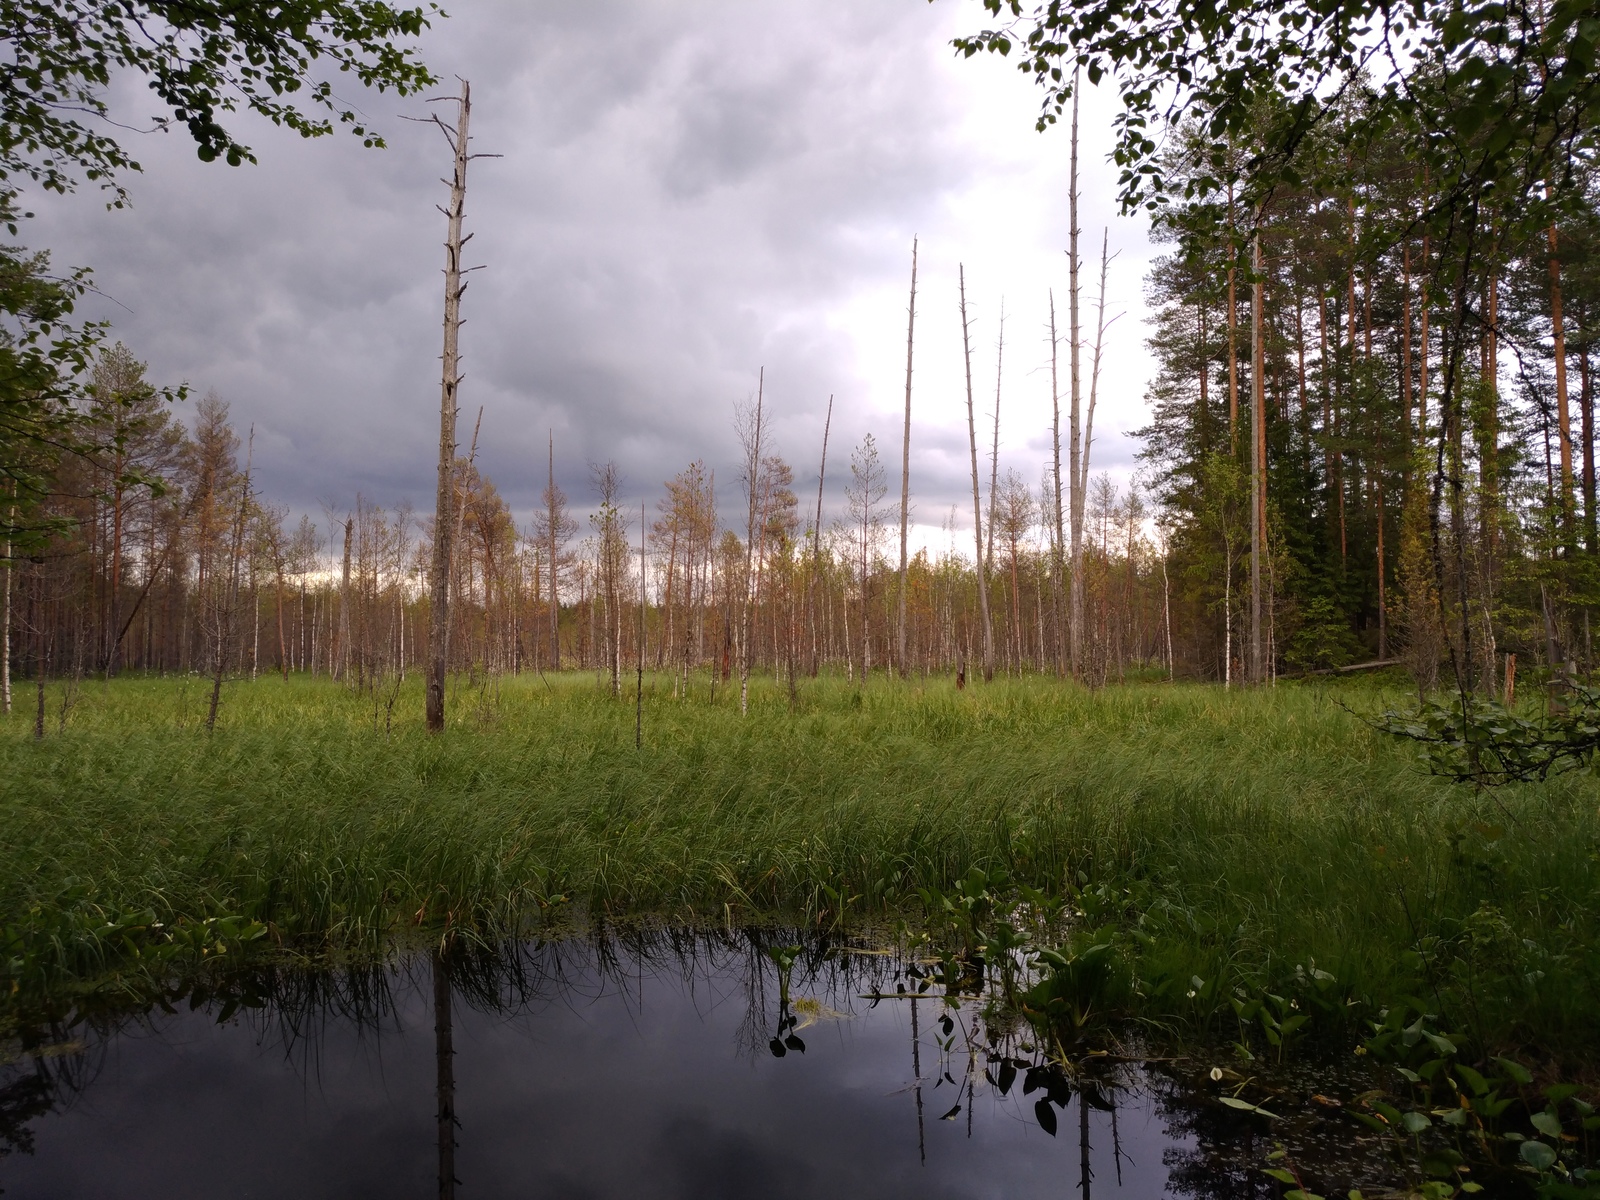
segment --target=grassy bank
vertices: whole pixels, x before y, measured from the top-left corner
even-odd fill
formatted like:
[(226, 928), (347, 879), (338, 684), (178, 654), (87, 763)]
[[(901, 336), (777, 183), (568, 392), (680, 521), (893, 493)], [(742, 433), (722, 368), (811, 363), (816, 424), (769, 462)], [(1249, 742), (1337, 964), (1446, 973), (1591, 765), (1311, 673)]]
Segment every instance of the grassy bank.
[(269, 937), (305, 946), (372, 947), (395, 929), (469, 922), (501, 932), (554, 910), (738, 918), (774, 911), (824, 921), (918, 912), (918, 888), (947, 888), (975, 866), (1056, 893), (1128, 932), (1148, 1012), (1171, 1021), (1228, 1022), (1235, 986), (1256, 993), (1327, 972), (1355, 1012), (1412, 994), (1497, 1046), (1536, 1045), (1588, 1063), (1600, 1059), (1600, 796), (1592, 774), (1485, 795), (1426, 778), (1409, 748), (1372, 734), (1340, 705), (1375, 712), (1384, 694), (1288, 687), (1253, 693), (1151, 683), (1090, 692), (1041, 680), (980, 686), (804, 683), (795, 709), (768, 681), (742, 719), (728, 694), (677, 703), (660, 681), (646, 701), (644, 750), (634, 750), (634, 707), (599, 695), (592, 675), (510, 679), (454, 697), (452, 727), (435, 739), (421, 732), (420, 683), (408, 680), (393, 709), (324, 681), (266, 679), (230, 685), (217, 732), (205, 735), (203, 682), (128, 679), (84, 685), (60, 729), (54, 684), (46, 739), (33, 741), (31, 714), (15, 713), (0, 727), (0, 907), (14, 976), (100, 969), (122, 951), (106, 924), (195, 928), (206, 917), (261, 921)]

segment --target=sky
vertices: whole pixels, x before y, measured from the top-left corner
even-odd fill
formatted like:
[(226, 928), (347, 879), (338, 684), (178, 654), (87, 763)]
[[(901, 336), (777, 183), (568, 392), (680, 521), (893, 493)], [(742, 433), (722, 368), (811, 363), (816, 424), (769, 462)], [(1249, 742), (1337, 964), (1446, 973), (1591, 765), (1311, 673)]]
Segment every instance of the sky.
[[(957, 270), (965, 268), (982, 470), (986, 489), (1001, 305), (1006, 339), (1000, 393), (1000, 463), (1036, 488), (1052, 447), (1048, 296), (1055, 289), (1063, 405), (1067, 393), (1068, 137), (1064, 126), (1036, 133), (1039, 91), (1005, 59), (957, 59), (949, 41), (986, 23), (973, 0), (700, 0), (689, 6), (650, 0), (466, 0), (423, 36), (419, 49), (449, 95), (470, 78), (474, 152), (466, 204), (471, 284), (463, 302), (462, 446), (482, 406), (479, 464), (526, 523), (545, 483), (547, 437), (554, 436), (557, 480), (580, 515), (594, 506), (589, 464), (615, 461), (634, 512), (695, 458), (715, 471), (723, 522), (739, 525), (734, 405), (753, 399), (761, 373), (770, 446), (794, 465), (798, 492), (814, 498), (827, 402), (833, 396), (826, 511), (841, 512), (850, 452), (870, 431), (898, 499), (912, 241), (919, 246), (910, 461), (914, 545), (961, 547), (973, 528)], [(37, 198), (27, 238), (63, 264), (92, 266), (99, 291), (81, 311), (107, 320), (157, 381), (223, 397), (242, 436), (254, 427), (254, 478), (266, 498), (317, 518), (368, 501), (431, 510), (437, 455), (445, 185), (450, 151), (423, 98), (343, 92), (389, 143), (372, 151), (346, 133), (309, 141), (246, 115), (235, 120), (259, 165), (202, 164), (182, 134), (118, 132), (145, 170), (127, 179), (133, 206), (110, 212), (92, 187), (68, 198)], [(1143, 219), (1118, 217), (1110, 152), (1115, 96), (1085, 88), (1080, 151), (1083, 327), (1092, 338), (1101, 236), (1112, 253), (1093, 468), (1124, 484), (1132, 471), (1149, 367), (1141, 283), (1153, 252)], [(128, 126), (147, 123), (155, 103), (136, 79), (113, 82), (114, 112)]]

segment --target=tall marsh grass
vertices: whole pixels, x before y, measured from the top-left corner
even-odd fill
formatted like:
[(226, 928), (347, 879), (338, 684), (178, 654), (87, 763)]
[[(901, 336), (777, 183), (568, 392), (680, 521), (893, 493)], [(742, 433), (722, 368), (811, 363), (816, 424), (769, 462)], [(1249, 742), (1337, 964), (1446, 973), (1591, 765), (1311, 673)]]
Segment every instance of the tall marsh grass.
[(1459, 1013), (1501, 1044), (1532, 1043), (1591, 1058), (1600, 1048), (1600, 791), (1592, 774), (1484, 794), (1428, 778), (1409, 748), (1370, 732), (1356, 715), (1403, 699), (1375, 689), (1223, 691), (1208, 686), (1134, 684), (1091, 692), (1041, 679), (956, 689), (948, 683), (802, 681), (796, 703), (768, 682), (741, 719), (731, 693), (674, 700), (664, 680), (647, 689), (643, 750), (634, 749), (634, 708), (597, 692), (592, 675), (563, 675), (459, 686), (443, 736), (422, 732), (420, 681), (408, 680), (393, 704), (322, 681), (266, 679), (230, 685), (217, 731), (204, 733), (201, 682), (129, 678), (83, 685), (63, 725), (53, 705), (42, 742), (21, 711), (0, 724), (0, 914), (15, 971), (69, 961), (70, 932), (145, 911), (165, 926), (235, 916), (266, 924), (269, 937), (300, 948), (372, 951), (397, 931), (457, 925), (504, 936), (560, 913), (741, 921), (769, 913), (828, 923), (917, 917), (917, 888), (946, 888), (974, 867), (1063, 896), (1138, 933), (1140, 984), (1152, 1014), (1170, 1020), (1225, 1020), (1234, 987), (1265, 988), (1298, 971), (1327, 972), (1368, 1005), (1411, 994)]

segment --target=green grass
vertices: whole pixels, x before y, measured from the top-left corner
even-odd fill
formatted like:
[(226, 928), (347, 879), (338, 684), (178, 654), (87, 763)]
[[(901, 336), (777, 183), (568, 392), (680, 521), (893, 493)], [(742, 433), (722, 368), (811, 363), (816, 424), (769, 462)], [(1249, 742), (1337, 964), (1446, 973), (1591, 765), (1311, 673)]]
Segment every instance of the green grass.
[(1131, 942), (1149, 1015), (1178, 1022), (1227, 1022), (1232, 988), (1286, 987), (1313, 960), (1363, 1012), (1411, 993), (1496, 1047), (1537, 1046), (1589, 1064), (1600, 1058), (1600, 791), (1592, 774), (1484, 794), (1427, 778), (1410, 748), (1370, 732), (1340, 704), (1368, 713), (1403, 694), (1284, 686), (1261, 692), (1139, 683), (1092, 692), (1043, 680), (969, 686), (803, 681), (796, 708), (767, 680), (741, 719), (732, 688), (679, 703), (660, 680), (646, 698), (644, 750), (635, 751), (633, 699), (610, 701), (586, 674), (458, 688), (443, 736), (422, 733), (420, 681), (407, 680), (387, 734), (382, 704), (324, 681), (230, 683), (217, 731), (203, 733), (204, 682), (134, 679), (84, 684), (62, 731), (56, 718), (61, 685), (52, 685), (47, 738), (35, 743), (27, 704), (0, 724), (0, 911), (16, 974), (106, 967), (117, 947), (74, 951), (104, 919), (149, 908), (166, 924), (237, 913), (267, 923), (274, 938), (304, 949), (371, 949), (399, 930), (453, 923), (504, 935), (554, 911), (722, 920), (778, 915), (814, 920), (916, 917), (918, 888), (945, 888), (975, 866), (1057, 893), (1143, 937)]

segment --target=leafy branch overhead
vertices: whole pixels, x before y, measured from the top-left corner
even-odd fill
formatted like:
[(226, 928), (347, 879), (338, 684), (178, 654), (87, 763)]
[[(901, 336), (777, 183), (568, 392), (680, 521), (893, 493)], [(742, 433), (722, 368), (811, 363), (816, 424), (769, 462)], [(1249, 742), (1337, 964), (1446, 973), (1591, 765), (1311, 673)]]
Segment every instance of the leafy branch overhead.
[(186, 127), (203, 161), (255, 162), (254, 154), (223, 123), (227, 115), (246, 109), (308, 137), (324, 136), (343, 123), (369, 147), (383, 144), (351, 102), (335, 93), (334, 79), (342, 75), (363, 86), (409, 94), (436, 81), (411, 48), (397, 43), (420, 35), (442, 11), (434, 4), (403, 8), (376, 0), (273, 0), (240, 4), (237, 0), (0, 0), (0, 182), (27, 178), (57, 193), (71, 190), (82, 177), (110, 189), (119, 205), (126, 195), (114, 178), (140, 165), (106, 127), (116, 124), (106, 93), (120, 72), (141, 74), (166, 110), (153, 118), (154, 128)]
[[(1061, 117), (1080, 67), (1091, 83), (1115, 78), (1125, 110), (1116, 119), (1122, 203), (1128, 208), (1161, 209), (1170, 199), (1172, 182), (1161, 146), (1163, 127), (1198, 120), (1212, 143), (1210, 174), (1184, 180), (1183, 195), (1190, 199), (1241, 178), (1265, 194), (1275, 186), (1303, 182), (1299, 147), (1355, 90), (1371, 93), (1357, 141), (1371, 145), (1402, 132), (1415, 143), (1418, 164), (1430, 166), (1440, 211), (1448, 211), (1491, 188), (1530, 193), (1553, 180), (1559, 193), (1572, 170), (1572, 155), (1600, 117), (1600, 78), (1594, 70), (1600, 22), (1588, 0), (1407, 0), (1226, 0), (1201, 5), (1179, 0), (1052, 1), (1026, 10), (1021, 0), (982, 0), (987, 12), (1005, 23), (955, 41), (960, 54), (1018, 52), (1020, 68), (1044, 86), (1041, 130)], [(1234, 160), (1229, 148), (1252, 143), (1253, 156)]]
[(1600, 749), (1600, 686), (1574, 683), (1562, 706), (1552, 706), (1547, 715), (1531, 718), (1519, 716), (1500, 702), (1473, 697), (1465, 705), (1459, 697), (1448, 703), (1432, 700), (1413, 713), (1385, 712), (1374, 725), (1381, 731), (1422, 743), (1432, 772), (1459, 781), (1487, 785), (1543, 780), (1554, 774), (1591, 765)]

